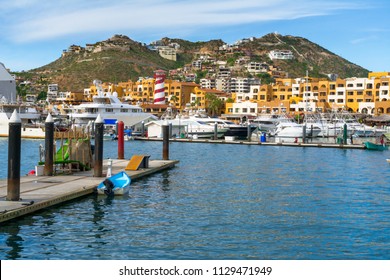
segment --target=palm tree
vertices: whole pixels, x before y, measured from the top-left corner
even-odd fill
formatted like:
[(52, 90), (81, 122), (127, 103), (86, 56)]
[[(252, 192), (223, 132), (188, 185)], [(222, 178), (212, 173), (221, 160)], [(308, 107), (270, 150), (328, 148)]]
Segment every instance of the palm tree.
[(174, 95), (172, 95), (170, 99), (170, 102), (173, 102), (173, 105), (176, 105), (177, 100), (178, 102), (178, 97)]
[(212, 116), (219, 115), (221, 110), (225, 103), (214, 94), (212, 93), (206, 93), (206, 99), (208, 102), (208, 108)]

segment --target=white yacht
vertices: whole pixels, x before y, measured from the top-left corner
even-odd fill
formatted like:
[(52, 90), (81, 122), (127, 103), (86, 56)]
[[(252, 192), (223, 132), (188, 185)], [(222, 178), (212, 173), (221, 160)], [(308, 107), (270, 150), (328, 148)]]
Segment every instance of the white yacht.
[[(183, 118), (185, 119), (178, 118), (168, 120), (164, 120), (152, 121), (146, 124), (148, 133), (148, 137), (162, 137), (162, 125), (167, 121), (172, 127), (172, 135), (178, 137), (186, 136), (189, 138), (197, 139), (198, 138), (205, 138), (209, 139), (214, 137), (214, 133), (215, 129), (214, 125), (210, 125), (206, 123), (189, 118)], [(217, 137), (221, 139), (229, 129), (219, 126), (217, 128)]]
[(93, 102), (81, 104), (70, 108), (69, 117), (74, 124), (78, 126), (88, 125), (89, 124), (96, 120), (97, 116), (100, 114), (106, 125), (115, 125), (116, 122), (123, 121), (125, 126), (132, 127), (136, 127), (141, 126), (141, 122), (147, 123), (152, 120), (157, 120), (157, 117), (150, 113), (145, 113), (140, 106), (122, 103), (117, 96), (117, 93), (104, 92), (98, 88), (98, 94), (93, 97)]
[(2, 103), (0, 106), (0, 137), (9, 137), (9, 120), (15, 109), (21, 120), (22, 125), (21, 134), (21, 138), (45, 138), (44, 123), (41, 122), (41, 114), (37, 111), (35, 107), (27, 104), (16, 104)]
[[(225, 136), (229, 137), (233, 137), (236, 139), (246, 139), (248, 136), (248, 127), (245, 125), (236, 124), (236, 123), (226, 120), (218, 118), (204, 117), (194, 116), (192, 116), (188, 118), (196, 121), (202, 124), (205, 124), (210, 126), (214, 128), (216, 123), (218, 127), (218, 129), (227, 129), (227, 130), (224, 135)], [(250, 124), (250, 135), (254, 132), (257, 127), (257, 126)]]
[(322, 130), (319, 126), (315, 125), (313, 125), (299, 124), (292, 121), (288, 121), (286, 122), (279, 122), (276, 129), (275, 133), (275, 137), (286, 138), (303, 138), (304, 134), (304, 125), (306, 125), (306, 137), (314, 138), (318, 136)]
[(266, 114), (268, 115), (261, 115), (256, 118), (252, 120), (250, 120), (250, 123), (257, 126), (260, 132), (264, 132), (272, 136), (274, 135), (278, 124), (281, 122), (286, 122), (291, 120), (286, 116), (284, 115), (270, 115)]

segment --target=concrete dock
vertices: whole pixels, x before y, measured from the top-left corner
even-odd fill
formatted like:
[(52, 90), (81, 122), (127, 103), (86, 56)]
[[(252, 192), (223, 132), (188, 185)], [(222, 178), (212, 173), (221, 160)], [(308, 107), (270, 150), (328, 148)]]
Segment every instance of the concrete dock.
[[(0, 223), (14, 219), (64, 202), (94, 193), (99, 183), (103, 181), (106, 177), (94, 177), (92, 171), (76, 172), (69, 175), (51, 176), (25, 176), (20, 178), (20, 201), (7, 201), (7, 179), (0, 180)], [(148, 168), (140, 168), (135, 171), (126, 171), (133, 181), (134, 180), (174, 167), (179, 161), (173, 160), (150, 160)], [(112, 159), (112, 173), (114, 174), (125, 169), (130, 160), (124, 160)], [(107, 170), (108, 159), (103, 162), (103, 170)]]

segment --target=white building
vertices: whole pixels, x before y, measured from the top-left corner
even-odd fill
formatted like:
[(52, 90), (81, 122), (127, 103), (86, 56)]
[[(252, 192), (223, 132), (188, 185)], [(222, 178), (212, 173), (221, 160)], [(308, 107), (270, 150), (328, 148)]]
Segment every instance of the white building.
[(15, 102), (16, 100), (16, 85), (15, 78), (9, 74), (4, 65), (4, 64), (0, 63), (0, 99), (5, 100), (8, 102)]
[(258, 110), (257, 103), (248, 101), (243, 102), (233, 103), (233, 106), (232, 111), (231, 111), (228, 113), (235, 114), (250, 115), (255, 117), (256, 115), (257, 117)]
[(283, 60), (289, 59), (293, 59), (294, 57), (292, 51), (288, 50), (272, 50), (271, 52), (270, 50), (269, 56), (271, 60), (276, 59), (285, 59)]
[(216, 88), (216, 80), (214, 79), (209, 79), (204, 78), (200, 79), (200, 84), (201, 88), (205, 88), (214, 89)]
[(49, 102), (53, 100), (56, 100), (58, 96), (58, 84), (49, 84), (48, 87), (47, 95), (47, 99)]
[(264, 73), (268, 72), (269, 68), (268, 64), (264, 63), (256, 62), (249, 62), (246, 66), (248, 72), (252, 74), (255, 74)]

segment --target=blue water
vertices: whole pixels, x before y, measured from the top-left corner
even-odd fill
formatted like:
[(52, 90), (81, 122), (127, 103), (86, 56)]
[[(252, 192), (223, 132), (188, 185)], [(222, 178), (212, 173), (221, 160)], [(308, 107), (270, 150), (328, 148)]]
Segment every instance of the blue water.
[[(170, 158), (180, 160), (179, 164), (173, 169), (133, 182), (129, 196), (110, 199), (93, 195), (57, 206), (11, 222), (0, 225), (0, 259), (275, 259), (390, 259), (390, 165), (384, 160), (390, 157), (390, 151), (342, 150), (334, 149), (182, 143), (170, 143)], [(130, 158), (132, 154), (150, 154), (152, 159), (162, 159), (162, 142), (131, 141), (125, 143), (125, 157)], [(37, 161), (39, 141), (26, 140), (22, 142), (23, 157), (22, 174), (27, 173)], [(104, 142), (104, 156), (115, 158), (117, 151), (116, 142)], [(7, 141), (0, 140), (0, 153), (6, 158)], [(6, 178), (6, 164), (0, 167), (0, 177)]]

